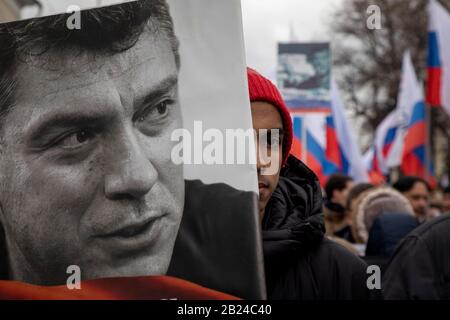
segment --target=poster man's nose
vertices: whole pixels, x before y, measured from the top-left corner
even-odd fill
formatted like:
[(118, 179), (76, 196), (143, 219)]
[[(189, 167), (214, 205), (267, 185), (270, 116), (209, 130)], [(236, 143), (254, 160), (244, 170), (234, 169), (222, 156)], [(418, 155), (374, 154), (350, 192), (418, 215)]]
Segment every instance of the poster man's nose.
[(156, 182), (158, 177), (157, 171), (134, 135), (130, 134), (125, 138), (120, 140), (120, 145), (117, 149), (122, 151), (113, 152), (113, 155), (110, 160), (115, 162), (111, 164), (111, 172), (105, 176), (105, 193), (107, 197), (111, 199), (126, 198), (140, 198), (144, 196), (148, 193)]

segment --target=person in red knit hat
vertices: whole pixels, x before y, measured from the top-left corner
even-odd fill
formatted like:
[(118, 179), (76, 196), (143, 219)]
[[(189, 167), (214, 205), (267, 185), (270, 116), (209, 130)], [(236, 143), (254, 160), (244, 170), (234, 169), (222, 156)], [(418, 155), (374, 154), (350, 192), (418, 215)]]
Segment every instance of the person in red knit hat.
[(250, 100), (251, 102), (261, 104), (265, 103), (274, 106), (279, 113), (283, 126), (283, 144), (282, 163), (285, 164), (289, 155), (292, 144), (293, 137), (292, 122), (291, 115), (278, 90), (270, 81), (251, 68), (248, 68), (248, 80)]
[[(322, 209), (322, 194), (317, 176), (303, 163), (290, 154), (293, 137), (292, 121), (289, 111), (275, 85), (255, 70), (248, 68), (247, 73), (253, 125), (258, 137), (258, 157), (257, 166), (259, 189), (259, 207), (262, 230), (267, 291), (268, 299), (318, 300), (323, 299), (367, 299), (369, 294), (366, 284), (366, 264), (355, 255), (343, 247), (324, 237), (324, 225)], [(265, 168), (273, 164), (263, 160), (260, 149), (267, 145), (267, 154), (280, 153), (277, 172), (265, 175)], [(260, 141), (263, 136), (260, 131), (278, 130), (279, 137), (277, 141), (268, 135), (266, 145)], [(271, 160), (278, 158), (270, 156)]]
[[(248, 80), (250, 99), (252, 106), (252, 113), (254, 128), (257, 132), (257, 136), (261, 138), (263, 130), (277, 130), (279, 141), (271, 141), (268, 139), (265, 144), (269, 149), (267, 154), (270, 155), (270, 160), (278, 159), (279, 161), (275, 165), (279, 168), (286, 164), (292, 144), (293, 135), (292, 130), (292, 121), (288, 110), (277, 88), (267, 79), (263, 77), (253, 69), (248, 68)], [(262, 157), (258, 157), (258, 176), (259, 198), (259, 206), (260, 218), (263, 219), (264, 210), (268, 202), (278, 183), (280, 170), (276, 170), (269, 173), (263, 170), (274, 164), (267, 161), (261, 161)], [(273, 154), (280, 151), (281, 156), (275, 157)], [(260, 147), (264, 147), (258, 139)], [(270, 135), (270, 139), (275, 138)]]

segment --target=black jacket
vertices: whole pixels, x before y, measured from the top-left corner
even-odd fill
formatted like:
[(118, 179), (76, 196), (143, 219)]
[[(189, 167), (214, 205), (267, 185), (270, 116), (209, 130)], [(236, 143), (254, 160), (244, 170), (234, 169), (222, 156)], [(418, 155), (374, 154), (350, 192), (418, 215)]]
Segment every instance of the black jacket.
[(340, 245), (323, 237), (325, 232), (322, 210), (322, 192), (316, 175), (299, 160), (290, 155), (286, 165), (282, 170), (278, 186), (268, 204), (263, 222), (263, 243), (266, 272), (266, 280), (269, 299), (315, 300), (330, 299), (368, 299), (369, 293), (366, 284), (366, 265), (363, 261)]
[(423, 300), (450, 299), (450, 215), (445, 215), (423, 224), (411, 232), (398, 246), (383, 278), (382, 287), (385, 299), (394, 300), (414, 300), (419, 299)]
[(204, 184), (198, 180), (193, 181), (186, 181), (185, 203), (184, 212), (174, 250), (168, 274), (184, 279), (206, 287), (247, 299), (265, 299), (265, 289), (261, 238), (257, 210), (257, 194), (253, 192), (243, 192), (223, 183), (213, 184)]

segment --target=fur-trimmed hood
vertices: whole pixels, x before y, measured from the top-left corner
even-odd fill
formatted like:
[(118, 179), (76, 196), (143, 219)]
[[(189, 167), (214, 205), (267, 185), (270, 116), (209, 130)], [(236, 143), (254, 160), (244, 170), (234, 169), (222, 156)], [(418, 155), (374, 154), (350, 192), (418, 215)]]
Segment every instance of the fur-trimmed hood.
[(376, 218), (385, 213), (400, 213), (410, 215), (414, 217), (414, 212), (412, 207), (408, 200), (401, 193), (390, 187), (383, 187), (379, 188), (371, 189), (361, 195), (357, 201), (354, 212), (352, 212), (352, 230), (354, 238), (357, 243), (367, 243), (369, 232)]

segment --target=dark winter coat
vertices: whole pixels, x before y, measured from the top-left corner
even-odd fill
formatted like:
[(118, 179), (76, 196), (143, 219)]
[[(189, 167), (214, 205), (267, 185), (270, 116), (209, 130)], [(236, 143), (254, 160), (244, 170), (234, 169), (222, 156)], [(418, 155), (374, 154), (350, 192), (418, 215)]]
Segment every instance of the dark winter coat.
[(369, 299), (369, 292), (366, 285), (366, 264), (355, 255), (340, 245), (323, 237), (325, 233), (322, 210), (322, 193), (316, 175), (299, 160), (291, 156), (282, 171), (278, 186), (267, 206), (263, 223), (263, 243), (266, 272), (266, 280), (269, 299), (313, 300), (332, 299)]
[(450, 215), (444, 215), (421, 225), (409, 234), (398, 246), (391, 261), (388, 266), (383, 278), (382, 287), (385, 299), (394, 300), (423, 300), (450, 299)]

